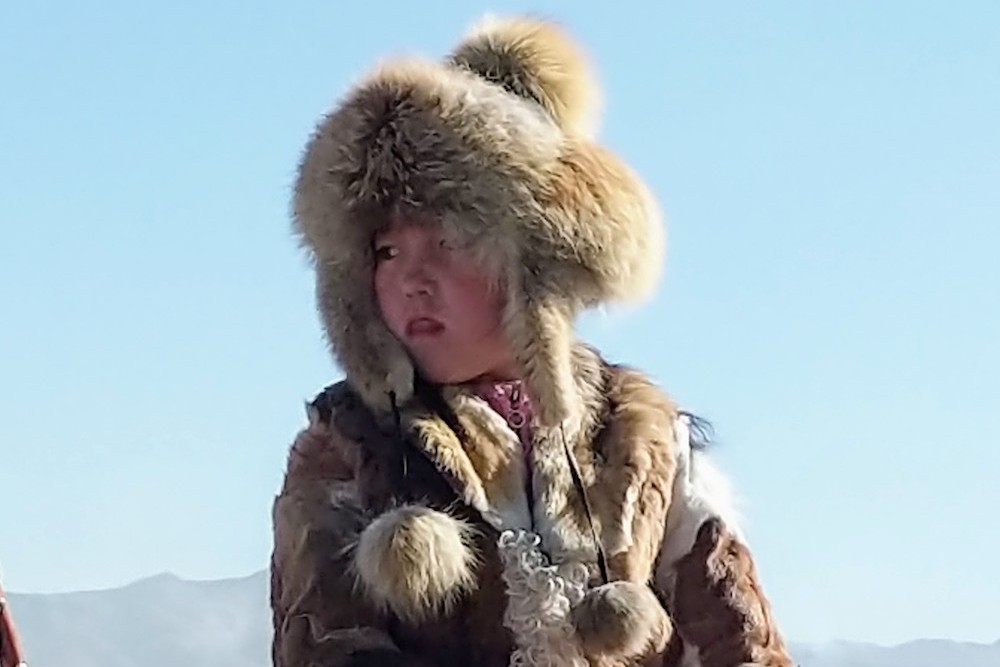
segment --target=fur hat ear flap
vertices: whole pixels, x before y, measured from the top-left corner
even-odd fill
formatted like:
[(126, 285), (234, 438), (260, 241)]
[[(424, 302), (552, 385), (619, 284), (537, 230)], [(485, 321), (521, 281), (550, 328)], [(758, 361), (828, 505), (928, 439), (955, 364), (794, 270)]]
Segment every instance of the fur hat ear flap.
[(353, 566), (360, 585), (373, 603), (382, 608), (386, 608), (405, 620), (416, 623), (446, 612), (464, 595), (475, 587), (478, 560), (472, 544), (473, 528), (468, 524), (447, 514), (426, 507), (411, 505), (391, 510), (376, 518), (361, 534), (354, 553)]
[(616, 581), (590, 590), (572, 611), (572, 619), (584, 652), (591, 657), (612, 657), (626, 660), (639, 657), (651, 650), (658, 652), (665, 648), (673, 632), (673, 626), (665, 610), (648, 586), (626, 581)]
[(538, 103), (545, 109), (565, 132), (590, 137), (596, 133), (601, 109), (601, 93), (595, 76), (582, 51), (572, 39), (553, 23), (525, 17), (503, 18), (487, 16), (474, 26), (452, 54), (451, 61), (502, 87), (511, 93)]
[(528, 256), (535, 251), (540, 256), (570, 257), (573, 261), (567, 264), (577, 269), (577, 275), (553, 276), (554, 280), (573, 286), (572, 293), (587, 306), (606, 301), (637, 302), (647, 297), (655, 290), (660, 278), (666, 239), (660, 207), (643, 180), (625, 163), (605, 148), (588, 141), (568, 141), (549, 175), (548, 188), (540, 200), (544, 213), (541, 219), (544, 225), (534, 236), (535, 245), (527, 250)]
[(364, 275), (368, 270), (363, 258), (353, 258), (348, 262), (317, 262), (317, 300), (329, 344), (338, 355), (340, 363), (352, 382), (352, 387), (370, 408), (389, 414), (392, 409), (390, 395), (394, 396), (399, 406), (405, 403), (412, 397), (414, 379), (414, 367), (402, 344), (395, 338), (384, 323), (376, 303), (365, 290), (345, 290), (345, 286), (357, 283), (359, 275)]

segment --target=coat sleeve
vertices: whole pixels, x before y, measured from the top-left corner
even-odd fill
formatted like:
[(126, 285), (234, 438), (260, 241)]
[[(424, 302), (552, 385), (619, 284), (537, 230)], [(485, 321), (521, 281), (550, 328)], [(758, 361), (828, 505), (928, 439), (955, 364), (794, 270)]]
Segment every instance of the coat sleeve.
[(676, 631), (683, 639), (687, 652), (696, 652), (701, 667), (741, 667), (748, 664), (760, 667), (790, 667), (794, 665), (774, 618), (769, 601), (763, 591), (753, 557), (739, 529), (725, 478), (714, 468), (704, 452), (691, 448), (686, 418), (681, 417), (677, 424), (678, 466), (660, 563), (661, 581)]
[(351, 548), (367, 521), (356, 492), (351, 447), (330, 425), (329, 415), (320, 415), (314, 404), (310, 408), (310, 425), (299, 433), (290, 451), (283, 487), (273, 506), (273, 549), (270, 568), (271, 582), (270, 600), (273, 624), (272, 660), (275, 667), (377, 667), (383, 665), (417, 666), (417, 662), (402, 654), (392, 640), (386, 627), (386, 619), (357, 593), (351, 569)]

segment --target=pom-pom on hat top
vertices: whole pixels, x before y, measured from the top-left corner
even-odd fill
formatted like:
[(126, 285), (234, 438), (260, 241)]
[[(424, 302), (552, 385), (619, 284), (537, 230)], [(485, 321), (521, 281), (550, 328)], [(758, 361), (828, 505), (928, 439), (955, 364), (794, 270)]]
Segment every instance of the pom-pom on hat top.
[(391, 394), (402, 403), (412, 397), (415, 371), (408, 355), (382, 321), (373, 291), (373, 236), (394, 215), (429, 215), (494, 271), (506, 293), (505, 332), (526, 372), (525, 383), (536, 404), (539, 425), (556, 426), (571, 416), (576, 393), (571, 364), (572, 322), (582, 308), (643, 298), (651, 292), (659, 278), (664, 241), (658, 205), (637, 174), (594, 140), (601, 94), (583, 52), (558, 25), (530, 18), (487, 18), (469, 32), (448, 57), (440, 61), (411, 58), (385, 63), (364, 77), (318, 125), (305, 148), (294, 190), (294, 226), (316, 265), (318, 305), (330, 345), (350, 384), (374, 410), (387, 410)]

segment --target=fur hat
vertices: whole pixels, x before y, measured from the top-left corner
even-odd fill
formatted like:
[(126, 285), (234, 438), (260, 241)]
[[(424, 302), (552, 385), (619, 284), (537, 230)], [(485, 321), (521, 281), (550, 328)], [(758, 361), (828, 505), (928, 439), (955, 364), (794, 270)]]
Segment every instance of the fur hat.
[(505, 332), (526, 374), (527, 389), (537, 401), (539, 425), (557, 426), (571, 415), (576, 394), (570, 360), (574, 318), (583, 308), (646, 297), (658, 281), (664, 241), (658, 206), (639, 176), (594, 139), (600, 92), (582, 52), (556, 24), (527, 18), (499, 19), (484, 19), (441, 62), (414, 58), (386, 62), (364, 77), (319, 124), (306, 146), (294, 191), (294, 226), (316, 265), (318, 305), (330, 345), (353, 388), (376, 410), (387, 409), (390, 392), (402, 403), (413, 395), (414, 370), (409, 357), (381, 319), (372, 286), (374, 233), (394, 214), (430, 214), (452, 235), (494, 269), (506, 291)]

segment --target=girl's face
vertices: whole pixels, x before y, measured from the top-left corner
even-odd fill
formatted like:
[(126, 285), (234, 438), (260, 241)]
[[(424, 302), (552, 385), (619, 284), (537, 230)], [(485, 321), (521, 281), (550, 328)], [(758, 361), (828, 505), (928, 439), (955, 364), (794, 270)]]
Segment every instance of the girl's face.
[(375, 237), (375, 255), (374, 288), (383, 318), (391, 332), (401, 341), (426, 379), (434, 383), (453, 384), (482, 379), (510, 380), (518, 378), (516, 363), (501, 329), (503, 301), (501, 294), (485, 271), (463, 252), (448, 243), (439, 227), (431, 223), (406, 221), (394, 224)]

